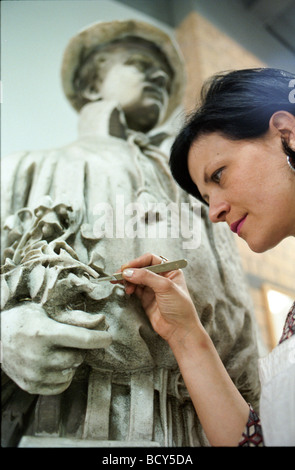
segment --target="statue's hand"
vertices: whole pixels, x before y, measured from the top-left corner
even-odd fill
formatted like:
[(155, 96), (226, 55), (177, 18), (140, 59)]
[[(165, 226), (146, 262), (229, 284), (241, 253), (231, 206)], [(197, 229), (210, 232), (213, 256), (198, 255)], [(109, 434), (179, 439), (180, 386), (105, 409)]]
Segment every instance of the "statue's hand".
[[(30, 393), (48, 395), (61, 393), (70, 385), (76, 369), (83, 361), (88, 349), (107, 348), (111, 343), (112, 339), (110, 334), (105, 331), (98, 331), (83, 327), (61, 323), (49, 318), (41, 306), (33, 303), (26, 303), (1, 313), (3, 355), (2, 360), (2, 367), (5, 373), (11, 377), (21, 388)], [(94, 327), (93, 321), (90, 328)]]

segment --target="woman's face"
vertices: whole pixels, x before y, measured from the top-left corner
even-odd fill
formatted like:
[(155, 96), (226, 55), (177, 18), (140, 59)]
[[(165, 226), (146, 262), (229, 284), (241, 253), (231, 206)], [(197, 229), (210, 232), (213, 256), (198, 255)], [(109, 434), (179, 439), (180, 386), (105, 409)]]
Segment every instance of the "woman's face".
[(233, 231), (246, 241), (251, 249), (256, 252), (263, 252), (275, 246), (282, 240), (291, 235), (295, 236), (295, 175), (288, 166), (286, 156), (282, 149), (281, 137), (279, 132), (269, 132), (260, 139), (231, 141), (218, 133), (213, 133), (201, 136), (192, 144), (188, 159), (188, 168), (193, 181), (197, 186), (204, 199), (209, 203), (209, 216), (212, 222), (226, 222)]

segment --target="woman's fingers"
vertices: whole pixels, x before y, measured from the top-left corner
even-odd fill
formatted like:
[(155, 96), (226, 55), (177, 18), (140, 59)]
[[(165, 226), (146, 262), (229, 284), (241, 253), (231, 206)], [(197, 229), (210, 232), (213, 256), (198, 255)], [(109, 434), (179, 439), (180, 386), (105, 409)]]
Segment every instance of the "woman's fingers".
[(146, 253), (146, 254), (140, 256), (140, 257), (136, 258), (129, 262), (121, 266), (121, 271), (122, 271), (127, 268), (131, 267), (136, 268), (140, 268), (153, 265), (159, 264), (164, 260), (161, 257), (150, 253)]
[[(147, 286), (153, 289), (157, 292), (157, 286), (161, 278), (173, 280), (178, 283), (185, 284), (185, 280), (181, 278), (182, 270), (178, 269), (157, 274), (153, 273), (150, 277), (146, 272), (150, 273), (151, 271), (143, 269), (146, 267), (160, 264), (164, 262), (163, 260), (168, 261), (164, 258), (150, 253), (147, 253), (121, 266), (121, 270), (124, 280), (122, 281), (116, 281), (123, 283), (125, 288), (125, 292), (129, 295), (135, 293), (139, 297), (141, 297), (141, 291), (139, 287), (140, 285), (143, 287)], [(163, 286), (171, 287), (169, 283), (165, 284), (161, 283), (162, 288)], [(150, 286), (149, 281), (154, 284)], [(136, 272), (136, 276), (132, 275)], [(144, 274), (140, 273), (144, 270)]]
[(146, 286), (151, 288), (155, 293), (159, 292), (163, 292), (169, 289), (171, 281), (165, 277), (159, 275), (145, 269), (140, 269), (128, 267), (128, 268), (123, 270), (122, 275), (127, 281), (140, 286)]
[[(122, 272), (126, 269), (131, 268), (143, 268), (148, 266), (160, 264), (163, 262), (163, 258), (160, 257), (151, 253), (147, 253), (143, 255), (130, 261), (122, 265), (120, 270), (117, 272)], [(138, 289), (132, 284), (128, 283), (128, 276), (124, 277), (125, 281), (111, 281), (112, 284), (123, 284), (125, 288), (126, 293), (130, 295), (136, 292), (136, 294), (140, 297), (139, 289)]]

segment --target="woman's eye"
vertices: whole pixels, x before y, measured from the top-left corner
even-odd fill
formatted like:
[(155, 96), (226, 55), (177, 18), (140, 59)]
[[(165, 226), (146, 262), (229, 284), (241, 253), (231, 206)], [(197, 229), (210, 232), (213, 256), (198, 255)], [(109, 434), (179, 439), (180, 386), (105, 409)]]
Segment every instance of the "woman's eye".
[(218, 183), (219, 183), (222, 175), (222, 172), (224, 168), (221, 168), (219, 169), (212, 174), (211, 179), (213, 182)]

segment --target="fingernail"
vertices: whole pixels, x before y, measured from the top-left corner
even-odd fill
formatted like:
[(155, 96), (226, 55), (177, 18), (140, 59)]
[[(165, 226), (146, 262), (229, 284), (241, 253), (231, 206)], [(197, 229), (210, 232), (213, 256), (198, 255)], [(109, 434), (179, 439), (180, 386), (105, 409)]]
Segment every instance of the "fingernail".
[(133, 277), (132, 276), (134, 272), (134, 270), (132, 269), (125, 269), (123, 272), (123, 276), (129, 277)]

